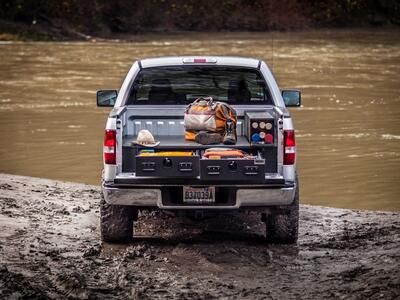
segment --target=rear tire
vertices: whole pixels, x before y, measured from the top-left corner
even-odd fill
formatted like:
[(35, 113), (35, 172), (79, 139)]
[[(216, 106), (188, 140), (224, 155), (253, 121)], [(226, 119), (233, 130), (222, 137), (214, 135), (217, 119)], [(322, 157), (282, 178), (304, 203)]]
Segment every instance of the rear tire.
[(299, 210), (299, 185), (296, 177), (296, 189), (294, 198), (293, 203), (289, 205), (271, 209), (271, 214), (267, 216), (266, 223), (266, 238), (268, 243), (290, 244), (297, 243), (298, 237)]
[(133, 221), (137, 219), (138, 210), (130, 206), (114, 205), (110, 205), (105, 201), (103, 193), (101, 193), (100, 212), (100, 217), (101, 237), (102, 241), (106, 242), (110, 242), (119, 243), (129, 242), (133, 240)]

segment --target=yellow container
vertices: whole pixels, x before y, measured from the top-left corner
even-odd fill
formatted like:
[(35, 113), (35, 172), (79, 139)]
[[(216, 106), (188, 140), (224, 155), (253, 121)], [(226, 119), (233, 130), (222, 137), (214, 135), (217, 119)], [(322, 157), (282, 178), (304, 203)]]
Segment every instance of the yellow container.
[(139, 153), (138, 156), (144, 157), (165, 156), (169, 157), (176, 156), (193, 156), (193, 152), (189, 151), (159, 151), (161, 152), (156, 152), (150, 153), (152, 152), (147, 152)]

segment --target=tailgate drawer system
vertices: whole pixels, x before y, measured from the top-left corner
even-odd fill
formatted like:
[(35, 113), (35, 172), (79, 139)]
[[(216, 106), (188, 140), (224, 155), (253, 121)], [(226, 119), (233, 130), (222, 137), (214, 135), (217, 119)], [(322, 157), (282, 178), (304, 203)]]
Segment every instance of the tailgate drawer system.
[(234, 181), (240, 181), (249, 180), (262, 181), (265, 176), (265, 160), (261, 159), (201, 159), (196, 155), (194, 156), (170, 157), (140, 156), (136, 156), (136, 176), (145, 177), (183, 178), (181, 177), (192, 178), (200, 176), (201, 180)]

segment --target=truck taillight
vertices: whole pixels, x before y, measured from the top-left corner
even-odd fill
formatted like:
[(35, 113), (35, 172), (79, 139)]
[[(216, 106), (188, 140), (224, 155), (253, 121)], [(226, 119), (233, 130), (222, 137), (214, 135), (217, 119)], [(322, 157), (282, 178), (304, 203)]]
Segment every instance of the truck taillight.
[(105, 164), (116, 164), (116, 131), (114, 130), (106, 130), (104, 136), (103, 151)]
[(286, 165), (293, 165), (295, 162), (296, 150), (295, 135), (295, 131), (293, 130), (285, 130), (284, 133), (284, 159), (283, 164)]

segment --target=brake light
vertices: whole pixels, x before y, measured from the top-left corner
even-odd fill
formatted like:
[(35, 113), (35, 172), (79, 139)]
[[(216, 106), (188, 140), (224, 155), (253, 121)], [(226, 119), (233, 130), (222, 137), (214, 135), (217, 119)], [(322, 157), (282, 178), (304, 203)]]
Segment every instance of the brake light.
[(204, 58), (195, 58), (193, 62), (196, 63), (205, 63), (208, 61)]
[(216, 58), (208, 57), (199, 57), (195, 58), (191, 57), (186, 57), (184, 58), (183, 59), (183, 63), (186, 64), (194, 64), (201, 63), (199, 64), (206, 63), (217, 63), (217, 59)]
[(104, 163), (107, 164), (116, 164), (116, 131), (114, 130), (106, 130), (104, 136), (103, 150), (104, 158)]
[(293, 130), (285, 130), (284, 133), (284, 159), (283, 164), (286, 165), (293, 165), (295, 162), (296, 150), (295, 135), (295, 131)]

